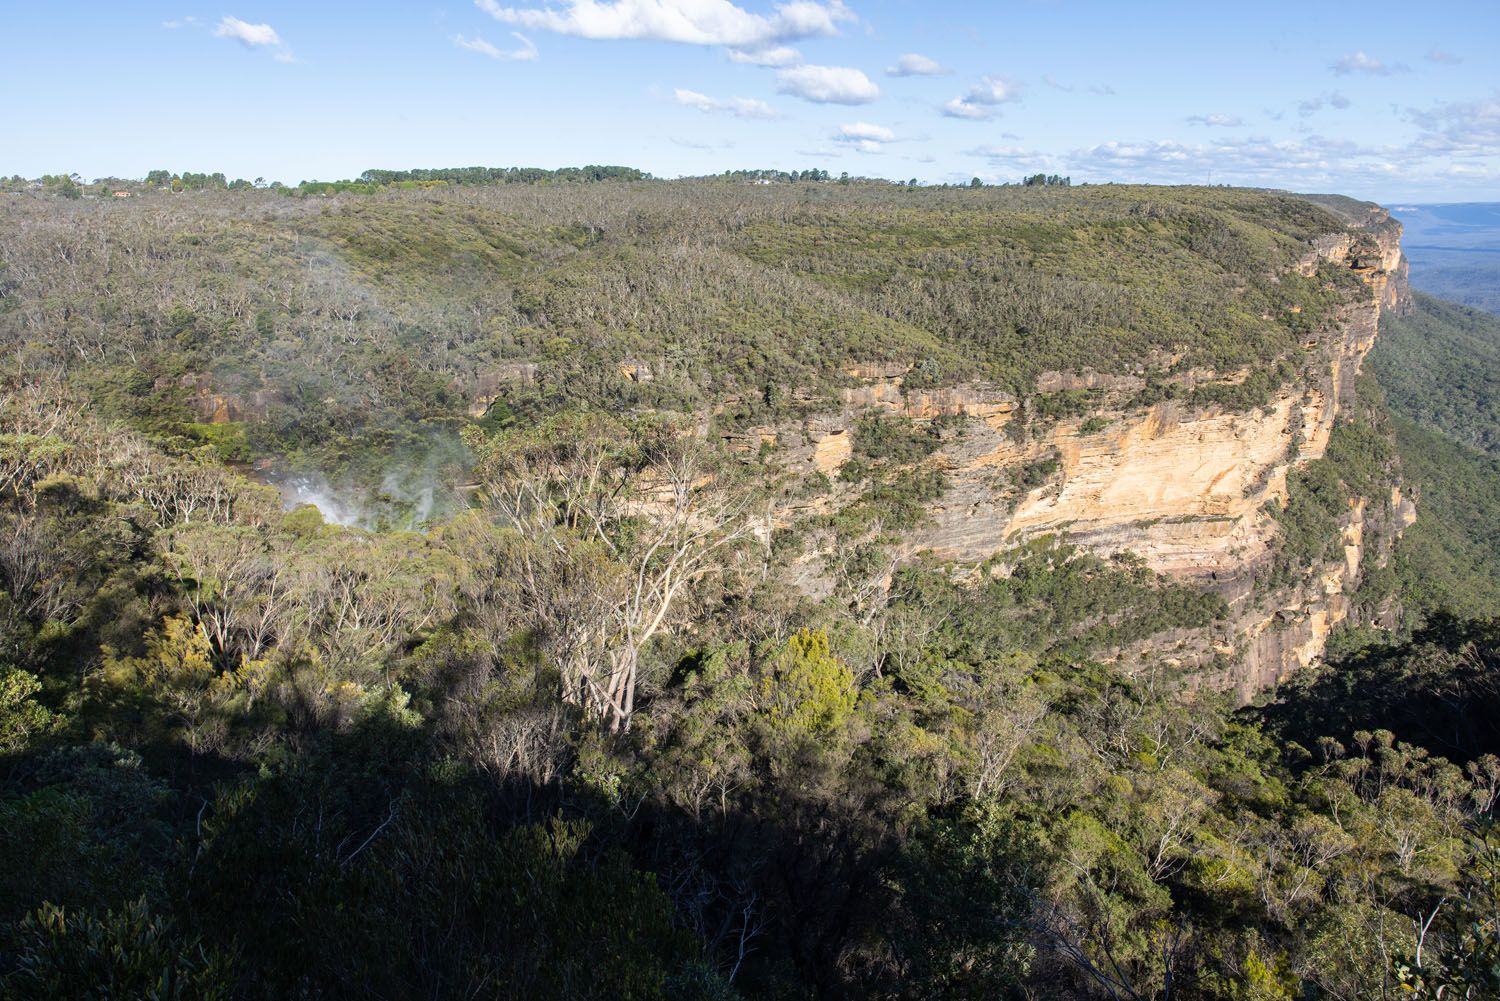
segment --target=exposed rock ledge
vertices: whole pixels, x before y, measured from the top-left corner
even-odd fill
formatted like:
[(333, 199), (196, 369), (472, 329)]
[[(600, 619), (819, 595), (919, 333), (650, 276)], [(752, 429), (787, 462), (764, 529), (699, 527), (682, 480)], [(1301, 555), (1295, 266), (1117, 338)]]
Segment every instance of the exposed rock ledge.
[[(1256, 594), (1252, 583), (1275, 538), (1276, 523), (1266, 506), (1286, 503), (1288, 474), (1296, 464), (1322, 457), (1341, 408), (1352, 400), (1355, 376), (1375, 340), (1381, 312), (1407, 306), (1406, 268), (1398, 225), (1379, 215), (1370, 228), (1319, 238), (1297, 267), (1311, 275), (1322, 260), (1337, 262), (1362, 276), (1369, 296), (1346, 308), (1330, 331), (1312, 345), (1314, 376), (1286, 389), (1266, 407), (1245, 413), (1189, 409), (1170, 401), (1142, 413), (1119, 409), (1095, 414), (1091, 423), (1060, 421), (1019, 441), (1006, 427), (1019, 416), (1019, 401), (991, 386), (975, 385), (939, 390), (904, 390), (899, 369), (875, 365), (850, 372), (864, 384), (843, 391), (841, 413), (812, 420), (797, 433), (779, 433), (791, 460), (832, 475), (851, 456), (853, 426), (860, 413), (879, 408), (917, 420), (942, 416), (966, 418), (964, 434), (937, 454), (952, 486), (932, 511), (931, 525), (908, 536), (907, 552), (928, 550), (945, 559), (977, 562), (1027, 536), (1049, 533), (1104, 553), (1132, 550), (1158, 571), (1214, 589), (1230, 601), (1231, 617), (1213, 636), (1160, 637), (1141, 650), (1116, 652), (1126, 660), (1155, 655), (1175, 661), (1198, 683), (1235, 689), (1244, 699), (1320, 656), (1329, 631), (1351, 613), (1346, 593), (1357, 585), (1365, 559), (1364, 528), (1372, 516), (1393, 533), (1415, 517), (1411, 502), (1399, 496), (1375, 499), (1378, 515), (1361, 503), (1345, 520), (1345, 559), (1284, 594)], [(1120, 399), (1139, 386), (1141, 378), (1083, 373), (1044, 374), (1039, 392), (1089, 387)], [(1042, 486), (1017, 497), (1001, 471), (1045, 458), (1056, 459), (1058, 471)], [(1178, 378), (1190, 385), (1213, 374), (1190, 373)], [(1228, 373), (1215, 381), (1235, 381), (1246, 373)]]

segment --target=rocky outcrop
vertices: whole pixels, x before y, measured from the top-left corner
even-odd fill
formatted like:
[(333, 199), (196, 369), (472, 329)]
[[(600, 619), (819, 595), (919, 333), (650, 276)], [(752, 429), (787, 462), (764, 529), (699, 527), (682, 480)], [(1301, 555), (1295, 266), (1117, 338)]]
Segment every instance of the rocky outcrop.
[(835, 475), (852, 456), (852, 436), (846, 428), (829, 428), (825, 426), (815, 426), (808, 430), (807, 435), (811, 449), (810, 462), (816, 471), (830, 476)]
[(213, 377), (205, 373), (188, 373), (177, 378), (163, 377), (156, 380), (154, 387), (157, 391), (177, 389), (185, 392), (185, 403), (200, 422), (220, 424), (248, 420), (265, 420), (271, 407), (282, 400), (281, 394), (271, 388), (240, 393), (227, 390), (217, 385)]
[[(930, 524), (905, 536), (904, 549), (958, 562), (983, 560), (1032, 535), (1051, 534), (1102, 553), (1133, 551), (1155, 570), (1221, 593), (1232, 610), (1228, 621), (1204, 634), (1156, 637), (1143, 649), (1114, 652), (1125, 661), (1160, 655), (1181, 668), (1190, 683), (1232, 688), (1245, 698), (1320, 656), (1330, 630), (1350, 616), (1349, 598), (1370, 555), (1367, 539), (1374, 524), (1385, 545), (1414, 515), (1410, 502), (1400, 496), (1361, 499), (1345, 517), (1340, 561), (1313, 570), (1307, 581), (1271, 594), (1255, 586), (1278, 533), (1272, 507), (1286, 504), (1291, 469), (1323, 455), (1341, 411), (1350, 405), (1360, 364), (1376, 340), (1381, 312), (1406, 308), (1408, 296), (1399, 225), (1377, 213), (1363, 228), (1319, 238), (1295, 266), (1311, 276), (1325, 260), (1349, 269), (1362, 278), (1366, 292), (1347, 305), (1321, 334), (1304, 345), (1303, 375), (1261, 407), (1243, 413), (1170, 401), (1145, 409), (1129, 407), (1129, 399), (1147, 384), (1143, 374), (1043, 373), (1038, 393), (1087, 390), (1093, 401), (1089, 416), (1045, 423), (1027, 417), (1024, 401), (982, 383), (943, 389), (907, 387), (902, 370), (885, 364), (851, 369), (858, 383), (841, 391), (839, 412), (821, 416), (781, 439), (790, 465), (833, 474), (851, 457), (859, 415), (876, 410), (918, 421), (956, 417), (959, 429), (929, 461), (943, 468), (950, 487), (930, 511)], [(1166, 377), (1184, 387), (1244, 381), (1248, 370), (1219, 373), (1195, 370)], [(1050, 472), (1039, 486), (1019, 490), (1014, 472), (1040, 463)]]
[(468, 399), (470, 416), (477, 418), (485, 415), (507, 385), (527, 386), (535, 384), (538, 368), (537, 364), (529, 362), (513, 362), (495, 366), (477, 373), (469, 380), (454, 380), (450, 388)]

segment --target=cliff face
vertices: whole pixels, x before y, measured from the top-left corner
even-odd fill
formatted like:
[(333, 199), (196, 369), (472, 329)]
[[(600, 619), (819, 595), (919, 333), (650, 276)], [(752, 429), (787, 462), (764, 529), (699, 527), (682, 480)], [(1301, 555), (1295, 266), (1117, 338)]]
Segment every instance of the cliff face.
[[(802, 463), (832, 476), (851, 456), (856, 423), (861, 415), (877, 410), (921, 422), (944, 416), (961, 428), (929, 461), (944, 470), (949, 484), (925, 526), (906, 535), (902, 548), (907, 555), (928, 549), (943, 560), (981, 561), (1032, 535), (1052, 534), (1104, 554), (1131, 550), (1157, 571), (1216, 591), (1230, 604), (1230, 619), (1206, 635), (1161, 636), (1139, 649), (1115, 652), (1123, 660), (1162, 655), (1185, 670), (1191, 682), (1233, 688), (1245, 698), (1319, 657), (1330, 630), (1351, 613), (1348, 597), (1368, 560), (1383, 560), (1391, 538), (1415, 516), (1411, 502), (1400, 496), (1359, 499), (1343, 521), (1343, 560), (1313, 572), (1312, 579), (1277, 592), (1257, 591), (1256, 578), (1272, 554), (1278, 524), (1270, 508), (1287, 503), (1289, 474), (1297, 465), (1323, 456), (1338, 417), (1352, 402), (1355, 376), (1375, 340), (1382, 311), (1405, 308), (1407, 289), (1399, 226), (1379, 215), (1362, 227), (1316, 240), (1296, 267), (1309, 277), (1327, 260), (1360, 275), (1365, 287), (1322, 333), (1304, 345), (1303, 374), (1262, 407), (1239, 413), (1169, 401), (1143, 410), (1127, 402), (1146, 385), (1144, 377), (1050, 372), (1039, 380), (1038, 393), (1088, 388), (1096, 402), (1088, 416), (1046, 423), (1028, 420), (1023, 402), (984, 384), (941, 390), (905, 389), (900, 372), (878, 367), (852, 370), (859, 384), (843, 391), (841, 409), (796, 429), (776, 429), (793, 468)], [(1243, 381), (1250, 373), (1190, 371), (1169, 377), (1182, 387)], [(1040, 485), (1020, 489), (1037, 478), (1014, 475), (1027, 468), (1043, 471)], [(1382, 552), (1367, 553), (1367, 534), (1382, 538)]]

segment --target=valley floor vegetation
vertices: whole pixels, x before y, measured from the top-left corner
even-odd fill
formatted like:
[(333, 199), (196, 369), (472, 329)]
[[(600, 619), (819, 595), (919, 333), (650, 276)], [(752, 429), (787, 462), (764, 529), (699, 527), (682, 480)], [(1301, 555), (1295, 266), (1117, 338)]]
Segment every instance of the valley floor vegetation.
[[(1301, 285), (1285, 268), (1332, 217), (1293, 196), (1211, 189), (1036, 188), (963, 191), (631, 181), (589, 186), (390, 191), (295, 200), (259, 191), (151, 193), (122, 205), (27, 192), (0, 206), (0, 864), (0, 995), (21, 998), (898, 998), (1321, 999), (1494, 997), (1500, 988), (1500, 835), (1489, 823), (1500, 791), (1500, 624), (1489, 618), (1500, 545), (1467, 527), (1494, 513), (1493, 435), (1462, 381), (1423, 411), (1418, 388), (1485, 328), (1429, 300), (1378, 353), (1414, 358), (1352, 424), (1327, 476), (1357, 477), (1364, 456), (1411, 465), (1423, 493), (1424, 530), (1400, 542), (1386, 586), (1406, 608), (1402, 630), (1340, 635), (1330, 661), (1259, 707), (1238, 708), (1211, 692), (1184, 693), (1164, 666), (1123, 673), (1104, 651), (1130, 639), (1222, 619), (1223, 600), (1158, 576), (1128, 554), (1094, 555), (1044, 537), (964, 573), (923, 558), (892, 568), (887, 588), (852, 570), (815, 595), (792, 579), (766, 513), (785, 483), (766, 454), (731, 452), (696, 428), (802, 405), (781, 390), (838, 385), (846, 365), (896, 358), (942, 382), (984, 377), (1026, 394), (1044, 368), (1254, 364), (1278, 359), (1347, 292), (1333, 274)], [(398, 453), (436, 437), (459, 444), (466, 499), (419, 531), (338, 527), (244, 474), (265, 457), (378, 483)], [(205, 421), (182, 378), (204, 373), (222, 395), (273, 394), (256, 417)], [(932, 447), (922, 435), (870, 419), (857, 460), (871, 468)], [(474, 417), (465, 380), (489, 364), (536, 365)]]

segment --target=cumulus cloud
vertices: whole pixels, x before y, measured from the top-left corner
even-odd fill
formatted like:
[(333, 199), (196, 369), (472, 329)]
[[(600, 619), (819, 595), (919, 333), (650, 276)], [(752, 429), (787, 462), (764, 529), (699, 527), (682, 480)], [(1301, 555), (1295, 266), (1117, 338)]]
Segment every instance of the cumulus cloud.
[(786, 46), (774, 46), (760, 49), (730, 49), (728, 55), (732, 62), (767, 67), (779, 68), (796, 65), (801, 62), (801, 54), (797, 49)]
[(936, 61), (924, 55), (916, 53), (903, 54), (893, 65), (885, 70), (886, 75), (894, 77), (923, 76), (943, 75), (952, 72)]
[(984, 120), (992, 117), (995, 106), (1017, 100), (1020, 95), (1020, 86), (1012, 81), (998, 76), (984, 76), (963, 95), (947, 102), (942, 109), (943, 114), (949, 117), (971, 120)]
[(1410, 68), (1402, 64), (1387, 64), (1361, 50), (1352, 54), (1344, 56), (1329, 65), (1335, 74), (1342, 75), (1360, 73), (1369, 75), (1386, 76), (1401, 72), (1405, 72)]
[(1457, 55), (1437, 48), (1432, 48), (1426, 53), (1425, 57), (1429, 62), (1446, 65), (1456, 65), (1462, 62), (1462, 58)]
[(534, 42), (518, 32), (511, 32), (512, 36), (523, 44), (521, 48), (512, 50), (503, 50), (480, 37), (468, 38), (461, 35), (454, 35), (452, 41), (457, 47), (484, 55), (492, 59), (511, 61), (535, 61), (540, 55)]
[(1418, 141), (1419, 148), (1430, 155), (1478, 157), (1500, 162), (1500, 90), (1486, 99), (1446, 102), (1424, 109), (1408, 109), (1405, 117), (1424, 132)]
[(1338, 110), (1343, 110), (1348, 108), (1352, 105), (1352, 101), (1339, 91), (1334, 91), (1301, 101), (1297, 104), (1297, 114), (1302, 117), (1307, 117), (1321, 110), (1326, 106)]
[(674, 92), (674, 98), (679, 104), (696, 109), (705, 113), (727, 113), (738, 117), (750, 119), (771, 119), (777, 117), (776, 112), (769, 105), (762, 101), (744, 97), (733, 97), (726, 99), (719, 99), (691, 90), (676, 88)]
[(803, 65), (779, 70), (777, 74), (778, 92), (798, 97), (811, 102), (853, 105), (869, 103), (879, 97), (879, 88), (862, 71), (853, 68), (812, 65)]
[(1189, 123), (1211, 127), (1238, 127), (1243, 126), (1244, 122), (1239, 116), (1221, 114), (1191, 115), (1185, 120)]
[(763, 49), (788, 40), (838, 34), (838, 24), (856, 19), (841, 0), (796, 0), (776, 6), (770, 16), (752, 13), (726, 0), (567, 0), (562, 8), (507, 7), (495, 0), (475, 0), (477, 6), (504, 23), (578, 37), (605, 40), (640, 39), (703, 45), (724, 45), (744, 50)]
[(277, 32), (268, 23), (252, 24), (226, 14), (212, 33), (217, 37), (235, 40), (249, 48), (273, 46), (280, 47), (283, 43)]
[[(214, 36), (235, 41), (252, 50), (269, 50), (273, 59), (281, 63), (293, 63), (297, 61), (274, 28), (266, 23), (253, 24), (226, 14), (212, 32)], [(186, 18), (176, 22), (164, 22), (164, 27), (177, 27), (194, 25), (196, 19)]]
[(994, 105), (1017, 100), (1020, 94), (1020, 85), (1006, 79), (992, 76), (986, 76), (970, 89), (965, 98), (972, 103)]
[(943, 105), (942, 112), (945, 116), (970, 120), (985, 120), (992, 117), (993, 111), (974, 104), (960, 97), (952, 99)]
[(841, 125), (839, 132), (839, 138), (846, 139), (869, 140), (880, 142), (890, 142), (895, 141), (896, 135), (891, 129), (879, 125), (862, 122)]

